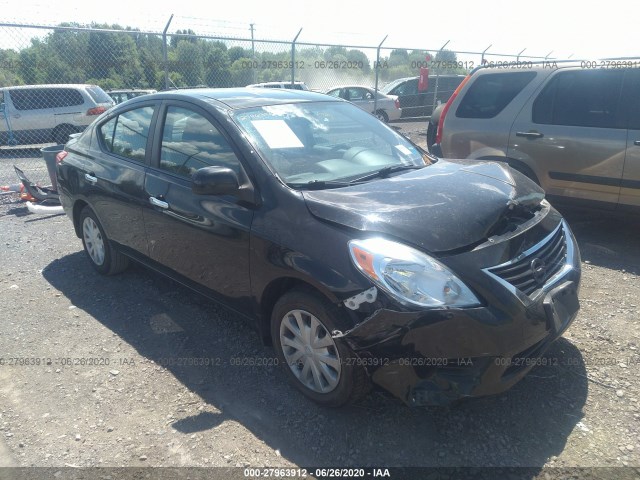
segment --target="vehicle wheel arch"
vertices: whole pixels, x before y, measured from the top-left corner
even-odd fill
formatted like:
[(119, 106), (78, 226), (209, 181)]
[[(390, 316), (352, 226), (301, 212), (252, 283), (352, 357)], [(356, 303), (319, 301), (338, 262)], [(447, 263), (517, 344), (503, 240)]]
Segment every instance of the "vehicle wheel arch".
[(384, 109), (380, 109), (380, 107), (374, 114), (377, 118), (385, 123), (389, 123), (389, 119), (388, 115)]
[[(53, 129), (53, 138), (56, 144), (66, 144), (68, 140), (68, 134), (69, 135), (78, 131), (73, 125), (66, 123), (58, 125)], [(63, 139), (62, 137), (67, 137), (67, 138)]]
[(80, 217), (81, 213), (88, 204), (88, 203), (83, 200), (78, 200), (73, 204), (72, 216), (74, 228), (76, 234), (80, 239), (82, 236), (82, 232), (80, 222)]
[(264, 289), (260, 297), (259, 310), (259, 328), (261, 339), (265, 345), (271, 345), (271, 318), (273, 309), (280, 298), (287, 293), (294, 290), (303, 291), (313, 294), (321, 295), (333, 304), (337, 304), (341, 301), (327, 289), (320, 286), (297, 277), (286, 276), (288, 277), (280, 277), (271, 281)]
[(538, 185), (541, 185), (538, 177), (531, 167), (524, 162), (510, 157), (487, 156), (483, 156), (476, 159), (476, 160), (487, 161), (495, 161), (505, 163), (509, 165), (510, 167), (526, 176), (533, 181)]

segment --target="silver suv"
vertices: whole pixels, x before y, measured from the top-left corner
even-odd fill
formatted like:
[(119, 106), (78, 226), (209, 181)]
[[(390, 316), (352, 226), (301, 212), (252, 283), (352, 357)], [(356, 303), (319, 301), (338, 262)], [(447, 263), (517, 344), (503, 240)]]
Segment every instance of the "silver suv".
[(577, 205), (640, 211), (640, 69), (637, 62), (592, 61), (565, 63), (524, 64), (509, 68), (481, 67), (468, 76), (448, 102), (434, 113), (429, 125), (427, 138), (432, 152), (447, 158), (466, 158), (504, 162), (528, 176), (542, 186), (550, 198)]
[(16, 86), (0, 88), (0, 145), (22, 145), (54, 142), (58, 144), (66, 143), (70, 134), (82, 131), (88, 125), (99, 115), (115, 104), (114, 102), (99, 86), (79, 84), (60, 84), (58, 85), (36, 85)]

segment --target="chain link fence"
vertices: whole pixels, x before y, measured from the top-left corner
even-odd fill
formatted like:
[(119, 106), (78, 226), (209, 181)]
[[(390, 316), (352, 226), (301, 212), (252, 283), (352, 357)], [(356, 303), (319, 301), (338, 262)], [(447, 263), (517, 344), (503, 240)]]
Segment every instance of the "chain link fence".
[[(131, 96), (162, 90), (192, 87), (241, 87), (254, 84), (270, 87), (295, 86), (339, 96), (364, 105), (365, 109), (382, 111), (385, 99), (371, 91), (376, 88), (383, 94), (399, 95), (403, 117), (424, 117), (430, 115), (435, 105), (445, 102), (466, 74), (485, 59), (484, 53), (414, 48), (390, 48), (378, 46), (353, 46), (297, 42), (299, 34), (289, 41), (208, 35), (185, 28), (170, 29), (171, 19), (163, 31), (143, 31), (109, 25), (64, 23), (54, 26), (2, 23), (0, 27), (0, 185), (16, 183), (13, 164), (20, 166), (34, 182), (48, 183), (48, 177), (39, 149), (47, 145), (64, 143), (72, 133), (81, 131), (110, 106)], [(421, 68), (429, 68), (428, 90), (418, 91), (418, 78)], [(515, 56), (493, 54), (495, 59)]]

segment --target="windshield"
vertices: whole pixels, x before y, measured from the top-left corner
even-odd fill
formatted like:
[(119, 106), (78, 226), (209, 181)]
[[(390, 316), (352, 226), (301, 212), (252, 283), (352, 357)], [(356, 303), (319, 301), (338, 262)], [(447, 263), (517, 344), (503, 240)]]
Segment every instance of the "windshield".
[(431, 162), (414, 145), (370, 114), (349, 103), (341, 102), (306, 102), (302, 103), (267, 106), (238, 111), (233, 117), (275, 173), (286, 183), (294, 187), (316, 182), (347, 182), (363, 178), (382, 169), (386, 172), (397, 171), (386, 167), (422, 167)]

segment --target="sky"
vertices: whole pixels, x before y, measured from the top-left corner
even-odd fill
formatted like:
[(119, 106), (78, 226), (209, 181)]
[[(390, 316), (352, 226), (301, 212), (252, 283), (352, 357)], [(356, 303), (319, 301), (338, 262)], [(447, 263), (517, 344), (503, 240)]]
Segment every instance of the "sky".
[[(320, 2), (245, 0), (227, 1), (183, 0), (176, 2), (157, 0), (110, 0), (106, 2), (90, 2), (58, 0), (53, 4), (40, 0), (0, 1), (5, 23), (22, 23), (52, 25), (63, 21), (113, 23), (151, 31), (162, 31), (170, 17), (174, 15), (169, 32), (189, 27), (198, 33), (250, 38), (250, 24), (254, 23), (255, 38), (292, 40), (302, 28), (298, 41), (302, 42), (376, 46), (387, 36), (383, 46), (399, 48), (437, 50), (447, 43), (448, 50), (481, 52), (488, 47), (487, 54), (518, 54), (554, 58), (593, 59), (597, 58), (640, 56), (632, 35), (637, 29), (636, 20), (640, 5), (628, 0), (585, 1), (537, 0), (533, 2), (512, 2), (497, 0), (474, 1), (470, 0), (385, 2), (330, 0)], [(8, 38), (0, 39), (0, 43), (6, 44)]]

